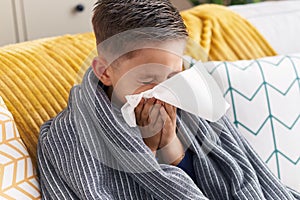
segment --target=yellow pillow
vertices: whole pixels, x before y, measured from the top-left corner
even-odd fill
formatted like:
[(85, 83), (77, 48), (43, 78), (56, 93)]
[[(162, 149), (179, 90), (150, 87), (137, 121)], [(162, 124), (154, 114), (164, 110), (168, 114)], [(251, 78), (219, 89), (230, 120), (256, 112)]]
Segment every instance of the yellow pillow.
[(1, 96), (0, 97), (0, 199), (41, 199), (38, 180), (35, 168), (33, 168), (32, 161), (28, 153), (24, 144), (21, 139), (18, 131), (15, 124), (11, 113), (7, 109)]
[(36, 167), (36, 150), (40, 127), (44, 122), (55, 116), (66, 107), (70, 89), (76, 83), (81, 81), (77, 78), (83, 75), (87, 65), (91, 63), (91, 59), (95, 54), (96, 44), (93, 32), (84, 34), (67, 35), (36, 40), (7, 46), (0, 48), (0, 94), (14, 118), (18, 128), (21, 138), (26, 146), (34, 164)]

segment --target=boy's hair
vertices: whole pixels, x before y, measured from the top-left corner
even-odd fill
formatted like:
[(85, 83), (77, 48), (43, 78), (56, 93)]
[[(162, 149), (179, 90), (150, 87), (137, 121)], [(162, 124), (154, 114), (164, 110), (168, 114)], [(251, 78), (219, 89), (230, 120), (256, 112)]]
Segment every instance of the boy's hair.
[(149, 27), (162, 30), (155, 37), (161, 40), (183, 39), (187, 37), (186, 27), (177, 9), (171, 4), (169, 0), (98, 0), (94, 8), (94, 14), (92, 20), (93, 27), (97, 44), (98, 45), (105, 40), (119, 33), (133, 29)]

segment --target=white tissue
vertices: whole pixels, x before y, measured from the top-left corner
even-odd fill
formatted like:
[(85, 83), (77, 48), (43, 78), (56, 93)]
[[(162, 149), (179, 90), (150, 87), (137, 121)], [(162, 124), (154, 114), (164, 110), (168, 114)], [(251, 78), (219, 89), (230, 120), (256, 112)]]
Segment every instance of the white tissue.
[(213, 78), (206, 70), (202, 63), (198, 61), (194, 66), (187, 70), (183, 71), (150, 89), (139, 94), (129, 95), (125, 96), (127, 102), (122, 106), (121, 111), (124, 119), (130, 127), (136, 127), (136, 121), (134, 109), (138, 105), (142, 98), (149, 98), (153, 97), (167, 103), (205, 119), (214, 122), (222, 117), (230, 106), (225, 100), (219, 87)]

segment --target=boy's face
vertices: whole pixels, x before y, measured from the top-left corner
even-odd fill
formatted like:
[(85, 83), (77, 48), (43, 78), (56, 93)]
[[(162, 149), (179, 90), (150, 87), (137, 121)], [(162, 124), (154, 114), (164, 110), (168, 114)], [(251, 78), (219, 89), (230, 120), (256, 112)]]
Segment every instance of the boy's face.
[[(145, 49), (138, 50), (131, 58), (123, 58), (117, 62), (117, 66), (110, 66), (106, 68), (102, 75), (96, 74), (97, 76), (103, 84), (108, 86), (112, 86), (113, 90), (112, 94), (109, 95), (111, 101), (118, 104), (122, 105), (126, 102), (125, 95), (133, 94), (137, 94), (147, 90), (151, 89), (158, 84), (162, 82), (176, 74), (182, 71), (182, 57), (177, 54), (165, 50), (149, 48)], [(93, 64), (94, 71), (97, 71), (96, 67), (102, 67), (94, 61)]]

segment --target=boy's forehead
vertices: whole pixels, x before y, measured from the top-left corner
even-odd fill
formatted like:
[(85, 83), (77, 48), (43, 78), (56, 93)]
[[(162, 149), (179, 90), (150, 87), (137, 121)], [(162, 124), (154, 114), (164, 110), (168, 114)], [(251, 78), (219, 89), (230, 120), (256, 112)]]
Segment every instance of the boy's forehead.
[(137, 66), (141, 66), (142, 69), (148, 71), (151, 69), (156, 69), (158, 70), (164, 68), (172, 68), (177, 67), (182, 64), (182, 55), (178, 55), (173, 53), (174, 52), (169, 52), (164, 50), (152, 49), (144, 49), (142, 50), (141, 50), (134, 56), (125, 60), (125, 63), (132, 66), (132, 67)]
[(151, 54), (155, 52), (160, 53), (166, 53), (176, 55), (180, 57), (182, 57), (185, 49), (186, 44), (186, 40), (180, 39), (182, 40), (175, 40), (156, 42), (152, 42), (132, 45), (125, 45), (119, 48), (112, 51), (110, 51), (111, 49), (109, 48), (105, 50), (100, 48), (99, 53), (104, 57), (107, 62), (108, 66), (109, 65), (114, 62), (114, 61), (123, 57), (127, 57), (131, 58), (137, 56), (144, 56), (146, 60), (146, 58), (151, 58)]
[(157, 48), (143, 48), (145, 49), (140, 49), (129, 53), (132, 53), (130, 57), (133, 59), (135, 58), (138, 59), (143, 59), (146, 63), (147, 61), (151, 62), (151, 61), (156, 59), (157, 60), (161, 59), (162, 60), (168, 57), (170, 58), (170, 57), (178, 59), (182, 59), (183, 55), (183, 53), (181, 53), (169, 50)]

